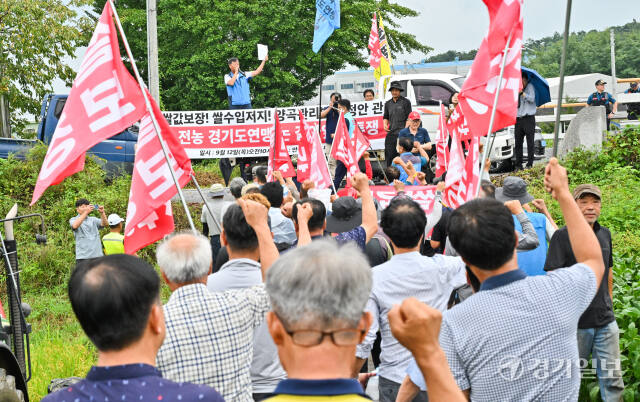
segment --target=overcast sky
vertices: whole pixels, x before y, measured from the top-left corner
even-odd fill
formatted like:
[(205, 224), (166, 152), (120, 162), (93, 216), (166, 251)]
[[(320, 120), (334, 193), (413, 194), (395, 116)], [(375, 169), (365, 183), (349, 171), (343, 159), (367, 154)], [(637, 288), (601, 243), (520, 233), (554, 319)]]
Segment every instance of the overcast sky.
[[(419, 17), (406, 18), (402, 20), (402, 30), (415, 35), (419, 41), (433, 48), (432, 55), (450, 50), (464, 51), (478, 48), (483, 37), (488, 29), (489, 19), (485, 4), (480, 0), (396, 0), (396, 3), (413, 9), (419, 13)], [(639, 0), (573, 0), (570, 27), (571, 31), (588, 31), (593, 29), (600, 30), (611, 26), (622, 25), (640, 17)], [(524, 18), (524, 39), (538, 39), (556, 32), (563, 33), (564, 27), (566, 0), (525, 0), (523, 8)], [(395, 62), (402, 63), (406, 60), (410, 62), (417, 62), (425, 57), (421, 54), (401, 54), (394, 56)]]

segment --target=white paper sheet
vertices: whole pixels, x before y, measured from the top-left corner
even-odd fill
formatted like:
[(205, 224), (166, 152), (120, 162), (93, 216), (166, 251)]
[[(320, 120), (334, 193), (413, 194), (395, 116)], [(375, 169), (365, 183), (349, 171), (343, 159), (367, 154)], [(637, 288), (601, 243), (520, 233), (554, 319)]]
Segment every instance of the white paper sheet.
[(267, 45), (257, 44), (258, 58), (260, 60), (264, 60), (266, 57), (268, 53), (268, 47)]

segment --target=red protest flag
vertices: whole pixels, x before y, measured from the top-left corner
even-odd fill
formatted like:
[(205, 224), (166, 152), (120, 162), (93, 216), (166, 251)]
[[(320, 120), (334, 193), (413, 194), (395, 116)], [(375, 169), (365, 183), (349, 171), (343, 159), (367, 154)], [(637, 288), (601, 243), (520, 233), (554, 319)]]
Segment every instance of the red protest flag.
[(370, 142), (360, 129), (359, 125), (356, 119), (354, 119), (355, 123), (354, 132), (354, 140), (355, 158), (356, 164), (363, 155), (369, 148)]
[(449, 206), (456, 209), (460, 204), (457, 198), (457, 195), (461, 180), (463, 179), (465, 168), (465, 159), (459, 138), (458, 138), (455, 130), (451, 134), (451, 141), (450, 160), (445, 181), (445, 199)]
[[(174, 231), (174, 225), (170, 202), (171, 198), (177, 194), (177, 189), (173, 180), (157, 133), (152, 122), (151, 116), (148, 112), (141, 119), (127, 212), (124, 244), (126, 253), (132, 253), (162, 238)], [(167, 149), (171, 166), (181, 187), (188, 183), (193, 172), (191, 162), (179, 140), (177, 132), (171, 128), (159, 109), (155, 101), (147, 90), (147, 95)]]
[(523, 28), (521, 12), (522, 0), (484, 0), (490, 15), (490, 27), (487, 35), (483, 40), (473, 63), (469, 77), (465, 80), (459, 96), (459, 104), (464, 107), (468, 123), (474, 135), (483, 136), (488, 132), (491, 113), (498, 85), (504, 50), (509, 40), (509, 50), (506, 57), (506, 63), (495, 115), (492, 132), (514, 124), (516, 119), (518, 94), (522, 86), (521, 77), (521, 55)]
[(312, 133), (315, 131), (313, 127), (306, 124), (301, 110), (299, 110), (299, 115), (300, 121), (299, 132), (297, 133), (298, 151), (296, 171), (297, 171), (297, 180), (301, 183), (305, 180), (309, 179), (310, 175), (311, 153), (311, 148), (312, 146), (310, 140), (313, 138), (308, 136), (306, 131), (308, 125)]
[(347, 176), (354, 176), (359, 170), (355, 153), (355, 148), (353, 142), (349, 136), (348, 130), (346, 124), (343, 113), (340, 112), (333, 143), (331, 151), (331, 155), (334, 159), (339, 160), (344, 164), (347, 169)]
[(369, 60), (369, 65), (375, 69), (379, 67), (381, 62), (382, 54), (379, 37), (377, 19), (376, 13), (374, 12), (372, 20), (372, 24), (369, 38), (368, 47), (370, 51)]
[(77, 74), (42, 165), (32, 198), (31, 206), (37, 201), (48, 187), (59, 183), (67, 177), (83, 169), (85, 160), (85, 152), (98, 143), (124, 130), (140, 119), (146, 110), (141, 90), (134, 78), (129, 73), (122, 62), (110, 2), (107, 1), (87, 49), (85, 56)]
[(480, 179), (479, 158), (480, 160), (479, 149), (479, 137), (475, 136), (471, 139), (468, 149), (469, 151), (466, 158), (464, 174), (459, 186), (457, 194), (458, 203), (461, 204), (470, 200), (475, 197), (477, 187), (479, 186)]
[(306, 148), (305, 153), (305, 158), (303, 162), (307, 167), (308, 175), (303, 175), (304, 178), (301, 179), (301, 174), (300, 147), (303, 141), (299, 142), (298, 173), (298, 181), (301, 182), (308, 179), (314, 182), (316, 188), (323, 189), (330, 187), (332, 183), (330, 174), (320, 138), (316, 133), (314, 127), (305, 121), (301, 110), (299, 111), (300, 121), (300, 126), (301, 136), (305, 138), (304, 143)]
[(448, 143), (448, 137), (449, 137), (445, 122), (446, 118), (446, 114), (445, 109), (443, 104), (441, 102), (440, 106), (439, 129), (438, 136), (436, 140), (436, 156), (437, 154), (436, 163), (437, 163), (436, 168), (435, 176), (440, 177), (446, 172), (448, 165), (449, 154)]
[(281, 129), (277, 110), (274, 109), (274, 123), (272, 127), (268, 164), (267, 181), (274, 181), (273, 171), (277, 170), (281, 172), (283, 177), (292, 177), (296, 175), (295, 171), (285, 144), (284, 137)]
[(470, 140), (472, 136), (468, 121), (463, 111), (462, 107), (459, 103), (455, 108), (446, 124), (448, 132), (453, 135), (454, 130), (457, 138), (461, 141), (466, 141)]

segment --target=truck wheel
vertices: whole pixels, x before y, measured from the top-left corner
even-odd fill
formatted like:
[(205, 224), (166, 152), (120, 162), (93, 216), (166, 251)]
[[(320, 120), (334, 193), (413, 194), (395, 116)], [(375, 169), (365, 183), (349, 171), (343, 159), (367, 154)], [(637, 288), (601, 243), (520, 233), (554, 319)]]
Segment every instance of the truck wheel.
[(14, 376), (8, 375), (4, 369), (0, 369), (0, 401), (7, 402), (24, 402), (24, 396), (22, 391), (16, 389), (15, 378)]

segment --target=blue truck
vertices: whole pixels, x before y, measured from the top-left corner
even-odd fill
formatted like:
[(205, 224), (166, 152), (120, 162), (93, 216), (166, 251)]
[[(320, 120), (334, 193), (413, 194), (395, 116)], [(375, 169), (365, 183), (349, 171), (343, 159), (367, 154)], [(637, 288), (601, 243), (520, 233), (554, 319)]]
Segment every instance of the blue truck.
[[(0, 158), (6, 158), (11, 154), (20, 159), (24, 159), (28, 151), (39, 141), (49, 145), (67, 99), (67, 95), (48, 94), (44, 98), (42, 103), (36, 139), (0, 138)], [(135, 146), (138, 136), (137, 127), (131, 127), (126, 130), (97, 144), (88, 151), (94, 158), (106, 171), (109, 177), (123, 171), (132, 172), (135, 155)]]

